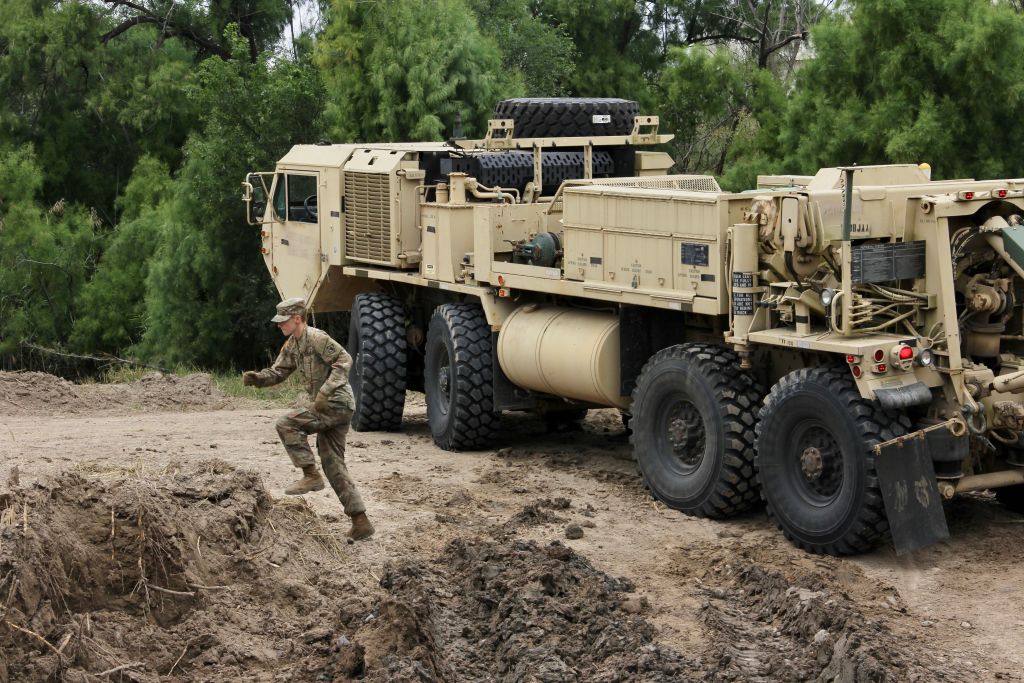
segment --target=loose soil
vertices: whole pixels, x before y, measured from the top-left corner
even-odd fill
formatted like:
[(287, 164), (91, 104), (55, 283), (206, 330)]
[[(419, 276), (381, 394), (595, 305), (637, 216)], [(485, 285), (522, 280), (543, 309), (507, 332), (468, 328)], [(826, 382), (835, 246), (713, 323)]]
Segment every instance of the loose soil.
[(759, 511), (725, 523), (687, 518), (650, 499), (634, 472), (617, 412), (592, 410), (580, 431), (548, 434), (542, 421), (518, 414), (503, 418), (502, 449), (472, 453), (440, 452), (431, 442), (422, 395), (410, 392), (403, 433), (350, 433), (347, 458), (378, 532), (369, 542), (346, 544), (347, 520), (329, 489), (295, 499), (281, 494), (296, 474), (276, 439), (272, 421), (284, 410), (218, 395), (205, 374), (180, 378), (156, 374), (125, 385), (75, 385), (35, 372), (0, 374), (0, 532), (0, 683), (11, 681), (845, 681), (972, 681), (1023, 680), (1024, 622), (1017, 606), (1024, 583), (1022, 519), (1003, 510), (989, 494), (960, 500), (948, 510), (952, 538), (908, 557), (896, 557), (891, 548), (845, 560), (807, 555), (787, 544)]

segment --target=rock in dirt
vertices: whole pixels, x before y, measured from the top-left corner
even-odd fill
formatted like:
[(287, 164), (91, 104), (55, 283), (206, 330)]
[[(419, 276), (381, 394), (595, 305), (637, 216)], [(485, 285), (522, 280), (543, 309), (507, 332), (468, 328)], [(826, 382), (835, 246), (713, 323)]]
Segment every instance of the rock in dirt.
[(565, 536), (567, 539), (574, 540), (580, 539), (584, 537), (584, 533), (582, 527), (577, 524), (571, 524), (566, 527), (565, 532)]

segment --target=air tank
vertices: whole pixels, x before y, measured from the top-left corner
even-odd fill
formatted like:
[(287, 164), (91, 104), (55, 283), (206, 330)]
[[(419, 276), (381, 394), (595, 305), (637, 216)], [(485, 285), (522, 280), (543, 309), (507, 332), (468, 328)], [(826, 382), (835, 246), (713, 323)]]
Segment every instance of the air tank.
[(629, 398), (620, 396), (620, 363), (619, 320), (615, 314), (530, 304), (516, 309), (504, 322), (498, 338), (498, 361), (506, 376), (517, 386), (534, 391), (601, 405), (628, 408)]

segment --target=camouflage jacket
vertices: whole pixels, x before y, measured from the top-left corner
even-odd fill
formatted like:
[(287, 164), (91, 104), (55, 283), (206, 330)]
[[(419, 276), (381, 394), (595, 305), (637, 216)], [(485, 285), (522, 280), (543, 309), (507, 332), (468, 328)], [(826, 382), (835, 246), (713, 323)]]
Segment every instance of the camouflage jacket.
[(326, 333), (307, 325), (301, 338), (290, 337), (286, 340), (274, 364), (258, 373), (260, 386), (271, 386), (282, 382), (296, 370), (302, 375), (305, 389), (312, 400), (320, 392), (327, 396), (331, 405), (354, 410), (355, 402), (348, 378), (353, 362), (349, 353)]

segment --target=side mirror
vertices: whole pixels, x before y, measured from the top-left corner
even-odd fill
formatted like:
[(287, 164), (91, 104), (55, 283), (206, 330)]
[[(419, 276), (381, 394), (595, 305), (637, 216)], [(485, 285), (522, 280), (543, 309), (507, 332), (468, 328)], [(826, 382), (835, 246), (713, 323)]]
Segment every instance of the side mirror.
[[(265, 195), (263, 191), (262, 179), (256, 174), (250, 174), (242, 184), (243, 191), (242, 200), (245, 205), (246, 215), (246, 222), (250, 225), (260, 225), (264, 216), (266, 207)], [(254, 185), (254, 180), (258, 185)]]

